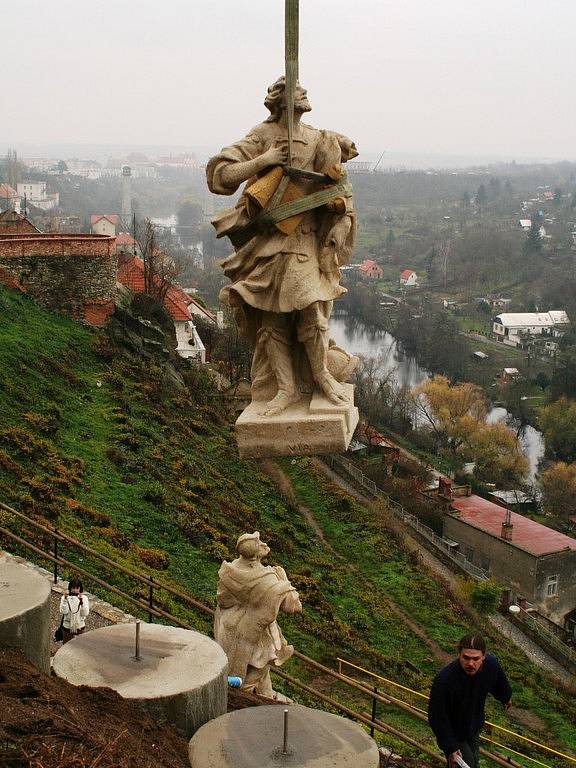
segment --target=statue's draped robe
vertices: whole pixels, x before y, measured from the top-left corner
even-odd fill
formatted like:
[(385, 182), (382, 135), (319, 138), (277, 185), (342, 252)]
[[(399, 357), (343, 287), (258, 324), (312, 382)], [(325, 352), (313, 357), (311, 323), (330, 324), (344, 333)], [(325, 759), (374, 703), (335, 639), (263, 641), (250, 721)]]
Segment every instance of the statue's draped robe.
[(293, 647), (287, 643), (276, 621), (277, 614), (281, 608), (286, 612), (293, 613), (301, 608), (298, 594), (287, 578), (282, 567), (263, 566), (260, 562), (254, 562), (253, 567), (242, 567), (239, 559), (232, 562), (225, 561), (220, 567), (214, 629), (215, 638), (227, 654), (229, 663), (229, 674), (238, 676), (245, 680), (250, 667), (263, 670), (270, 665), (280, 665), (293, 654)]
[[(346, 263), (351, 256), (355, 234), (355, 216), (350, 197), (346, 202), (346, 213), (334, 213), (326, 206), (306, 212), (295, 231), (287, 236), (275, 228), (257, 234), (221, 263), (232, 284), (222, 290), (220, 299), (240, 310), (237, 318), (244, 333), (254, 339), (259, 326), (258, 310), (279, 313), (301, 310), (315, 302), (331, 302), (346, 291), (339, 284), (339, 273), (336, 267), (327, 274), (320, 270), (319, 255), (333, 224), (342, 216), (350, 217), (352, 225), (345, 243), (338, 255), (340, 264)], [(357, 155), (354, 144), (344, 136), (301, 124), (293, 140), (293, 166), (300, 169), (324, 173)], [(225, 148), (207, 164), (208, 186), (213, 193), (232, 195), (238, 187), (226, 186), (222, 180), (222, 172), (228, 165), (254, 159), (272, 147), (287, 144), (286, 130), (274, 122), (264, 122), (253, 129), (245, 138), (233, 145)], [(242, 194), (236, 207), (217, 214), (212, 222), (218, 235), (230, 235), (233, 241), (233, 231), (251, 220), (248, 198)], [(318, 182), (300, 179), (295, 182), (304, 195), (319, 190)], [(245, 186), (250, 186), (259, 177), (252, 177)]]

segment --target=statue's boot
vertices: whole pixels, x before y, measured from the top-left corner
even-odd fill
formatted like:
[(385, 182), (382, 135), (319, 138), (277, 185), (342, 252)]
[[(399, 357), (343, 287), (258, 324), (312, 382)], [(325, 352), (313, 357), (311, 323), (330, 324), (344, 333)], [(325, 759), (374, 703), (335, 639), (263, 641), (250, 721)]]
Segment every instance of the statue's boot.
[(291, 352), (291, 346), (287, 338), (276, 330), (272, 330), (268, 335), (266, 342), (266, 351), (270, 367), (276, 379), (278, 391), (276, 395), (267, 403), (266, 407), (261, 413), (265, 416), (276, 416), (292, 404), (299, 401), (301, 396), (296, 383)]

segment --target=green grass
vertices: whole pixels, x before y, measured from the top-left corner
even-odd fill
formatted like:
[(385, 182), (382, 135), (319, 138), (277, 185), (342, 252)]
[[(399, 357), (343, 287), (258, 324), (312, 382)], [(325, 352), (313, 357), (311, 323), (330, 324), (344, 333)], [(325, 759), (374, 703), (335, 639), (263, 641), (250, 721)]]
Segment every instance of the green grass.
[[(326, 548), (298, 512), (280, 494), (255, 461), (239, 460), (229, 422), (193, 392), (175, 391), (170, 385), (166, 369), (149, 361), (128, 358), (111, 349), (104, 334), (43, 311), (25, 297), (0, 287), (0, 499), (25, 513), (51, 523), (118, 562), (181, 589), (212, 605), (221, 560), (233, 558), (235, 540), (242, 531), (258, 529), (271, 546), (273, 558), (284, 566), (303, 598), (304, 614), (281, 619), (284, 632), (299, 650), (331, 665), (340, 655), (419, 690), (425, 689), (439, 665), (430, 650), (431, 642), (450, 654), (457, 639), (470, 628), (470, 620), (460, 604), (420, 564), (386, 525), (386, 517), (364, 508), (319, 476), (307, 459), (278, 461), (292, 482), (299, 501), (311, 509), (332, 550)], [(528, 664), (517, 650), (495, 635), (491, 636), (513, 679), (518, 704), (532, 708), (558, 735), (559, 743), (576, 748), (576, 739), (570, 732), (570, 719), (576, 718), (576, 704), (565, 695), (551, 687), (538, 669)], [(166, 593), (158, 594), (161, 605), (205, 632), (211, 630), (207, 619), (182, 608)], [(88, 555), (79, 556), (64, 548), (66, 557), (106, 579), (112, 572)], [(405, 715), (390, 711), (385, 717), (429, 739), (426, 727), (404, 723)], [(167, 561), (165, 570), (146, 566), (144, 550), (155, 550)], [(314, 677), (299, 661), (291, 660), (286, 670), (308, 681)], [(126, 577), (117, 577), (115, 583), (136, 595), (147, 596)], [(1, 524), (21, 532), (22, 528), (7, 513), (1, 513)], [(340, 687), (338, 697), (346, 703), (363, 700)], [(119, 599), (86, 582), (87, 587), (116, 604)], [(316, 705), (311, 698), (296, 692), (295, 699)], [(398, 741), (384, 740), (400, 749)]]

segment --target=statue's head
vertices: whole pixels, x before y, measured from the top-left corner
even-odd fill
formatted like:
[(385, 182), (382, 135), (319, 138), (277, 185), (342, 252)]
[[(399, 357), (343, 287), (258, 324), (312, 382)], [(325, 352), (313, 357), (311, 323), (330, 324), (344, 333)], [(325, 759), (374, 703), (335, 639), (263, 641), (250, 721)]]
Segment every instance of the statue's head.
[[(264, 104), (271, 114), (269, 121), (277, 121), (280, 117), (282, 112), (286, 107), (285, 78), (283, 75), (274, 82), (268, 89)], [(294, 104), (294, 110), (302, 113), (311, 111), (311, 107), (307, 96), (307, 92), (298, 82), (295, 89)]]
[(259, 560), (269, 554), (270, 550), (267, 544), (266, 544), (260, 540), (260, 533), (257, 531), (251, 534), (244, 534), (239, 537), (236, 544), (237, 551), (242, 557), (248, 560)]

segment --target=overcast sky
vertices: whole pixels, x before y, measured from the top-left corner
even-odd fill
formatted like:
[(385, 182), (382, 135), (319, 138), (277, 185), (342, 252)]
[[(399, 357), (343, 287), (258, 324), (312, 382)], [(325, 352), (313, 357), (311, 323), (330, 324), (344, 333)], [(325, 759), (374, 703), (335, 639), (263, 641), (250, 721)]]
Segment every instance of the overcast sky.
[[(313, 111), (308, 117), (310, 124), (341, 131), (354, 139), (363, 153), (395, 152), (576, 159), (576, 0), (480, 0), (300, 0), (300, 80), (308, 89)], [(267, 85), (283, 72), (283, 0), (51, 0), (3, 1), (0, 106), (3, 145), (92, 143), (97, 144), (219, 146), (235, 140), (267, 115), (262, 103)]]

